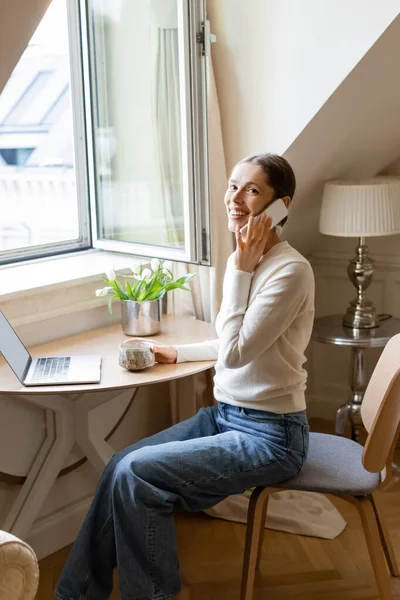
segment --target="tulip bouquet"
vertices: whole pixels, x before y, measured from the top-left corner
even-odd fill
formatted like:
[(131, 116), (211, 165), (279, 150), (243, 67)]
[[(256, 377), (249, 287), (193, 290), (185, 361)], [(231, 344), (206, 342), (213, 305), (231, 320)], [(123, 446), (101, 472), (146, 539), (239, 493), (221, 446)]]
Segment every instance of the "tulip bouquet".
[[(175, 289), (181, 289), (186, 291), (190, 291), (190, 287), (185, 287), (186, 283), (196, 275), (194, 274), (187, 274), (175, 280), (172, 272), (164, 266), (164, 262), (157, 259), (151, 259), (151, 269), (147, 268), (143, 268), (143, 264), (137, 264), (132, 267), (132, 275), (121, 275), (125, 280), (125, 287), (118, 281), (114, 270), (108, 271), (103, 278), (107, 285), (100, 289), (96, 290), (96, 296), (108, 296), (108, 306), (110, 314), (112, 314), (112, 299), (117, 298), (121, 300), (142, 301), (160, 300), (169, 291)], [(132, 283), (128, 282), (132, 279)]]

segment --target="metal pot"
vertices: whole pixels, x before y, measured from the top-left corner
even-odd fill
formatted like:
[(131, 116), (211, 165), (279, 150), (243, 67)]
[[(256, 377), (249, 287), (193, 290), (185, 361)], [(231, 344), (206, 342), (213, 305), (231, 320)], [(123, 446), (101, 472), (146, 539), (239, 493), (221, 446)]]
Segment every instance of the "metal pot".
[(121, 300), (121, 322), (124, 333), (131, 336), (143, 336), (152, 335), (160, 331), (162, 308), (162, 299), (145, 301)]

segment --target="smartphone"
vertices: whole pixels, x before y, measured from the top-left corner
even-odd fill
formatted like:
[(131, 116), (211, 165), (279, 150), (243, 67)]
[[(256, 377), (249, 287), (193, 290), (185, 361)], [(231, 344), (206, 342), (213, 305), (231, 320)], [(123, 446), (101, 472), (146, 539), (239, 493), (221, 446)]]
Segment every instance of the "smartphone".
[[(288, 214), (288, 210), (286, 206), (281, 198), (275, 200), (266, 207), (263, 212), (266, 212), (267, 216), (272, 218), (271, 229), (280, 223)], [(239, 230), (242, 235), (247, 231), (248, 225), (247, 223)], [(254, 218), (254, 224), (260, 217), (262, 213)]]

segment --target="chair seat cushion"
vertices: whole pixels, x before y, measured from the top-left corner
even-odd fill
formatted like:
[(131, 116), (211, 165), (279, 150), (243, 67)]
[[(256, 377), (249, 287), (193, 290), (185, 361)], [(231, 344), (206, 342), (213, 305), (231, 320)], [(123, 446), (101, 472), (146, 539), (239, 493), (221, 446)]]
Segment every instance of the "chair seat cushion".
[(280, 488), (325, 493), (330, 493), (338, 495), (367, 495), (376, 489), (380, 481), (380, 473), (371, 473), (364, 469), (362, 462), (363, 446), (350, 439), (334, 435), (310, 433), (308, 457), (300, 473), (293, 478), (279, 485)]

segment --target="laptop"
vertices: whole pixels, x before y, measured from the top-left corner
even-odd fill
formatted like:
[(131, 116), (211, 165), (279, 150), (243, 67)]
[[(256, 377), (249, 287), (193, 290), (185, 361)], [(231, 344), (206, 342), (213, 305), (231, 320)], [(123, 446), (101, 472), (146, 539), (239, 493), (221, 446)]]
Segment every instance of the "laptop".
[(101, 355), (64, 356), (32, 357), (2, 312), (0, 310), (0, 351), (22, 384), (26, 386), (36, 386), (64, 384), (69, 385), (87, 383), (99, 383), (101, 376)]

